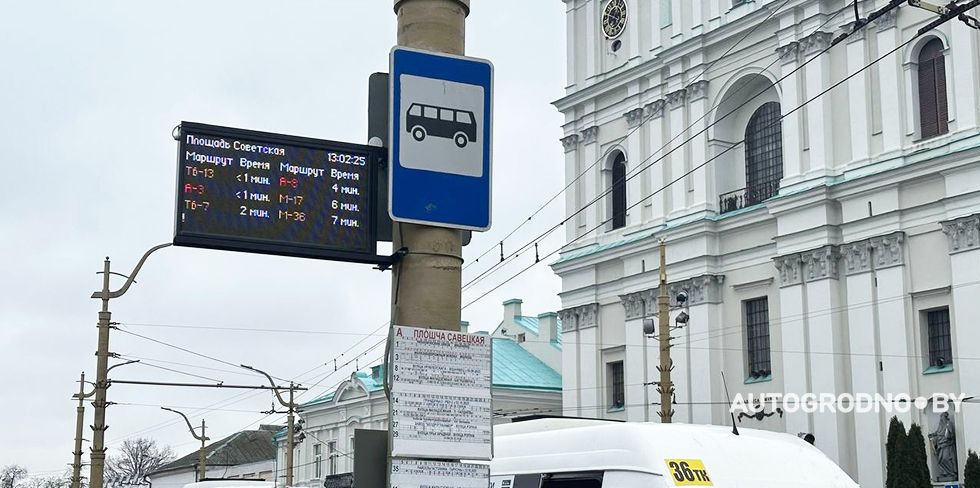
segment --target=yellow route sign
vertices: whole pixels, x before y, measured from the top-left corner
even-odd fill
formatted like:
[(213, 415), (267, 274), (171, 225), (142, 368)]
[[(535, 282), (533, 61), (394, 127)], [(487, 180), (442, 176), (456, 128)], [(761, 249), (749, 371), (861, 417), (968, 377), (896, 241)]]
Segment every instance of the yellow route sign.
[(676, 486), (714, 486), (702, 460), (701, 459), (665, 459), (669, 472)]

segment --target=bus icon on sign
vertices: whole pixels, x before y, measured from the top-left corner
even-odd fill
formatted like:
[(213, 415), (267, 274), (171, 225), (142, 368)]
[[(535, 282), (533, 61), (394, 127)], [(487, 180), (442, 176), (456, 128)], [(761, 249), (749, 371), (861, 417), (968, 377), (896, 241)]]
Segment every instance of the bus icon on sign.
[(427, 136), (431, 136), (452, 139), (457, 147), (464, 148), (468, 143), (477, 141), (477, 129), (474, 112), (465, 110), (461, 110), (418, 103), (411, 103), (406, 115), (406, 129), (416, 141), (422, 142)]

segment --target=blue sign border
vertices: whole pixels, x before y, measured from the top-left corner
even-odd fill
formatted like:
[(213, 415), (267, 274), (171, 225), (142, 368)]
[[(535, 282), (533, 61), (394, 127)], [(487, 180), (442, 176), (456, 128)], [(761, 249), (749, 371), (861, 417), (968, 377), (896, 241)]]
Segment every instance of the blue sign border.
[[(479, 231), (487, 230), (491, 227), (492, 173), (492, 118), (493, 64), (487, 60), (436, 53), (395, 46), (390, 55), (389, 163), (389, 215), (395, 221)], [(402, 167), (398, 157), (401, 139), (405, 135), (397, 108), (401, 106), (401, 93), (400, 76), (403, 74), (476, 85), (484, 87), (484, 109), (482, 136), (483, 150), (483, 177), (475, 177)]]

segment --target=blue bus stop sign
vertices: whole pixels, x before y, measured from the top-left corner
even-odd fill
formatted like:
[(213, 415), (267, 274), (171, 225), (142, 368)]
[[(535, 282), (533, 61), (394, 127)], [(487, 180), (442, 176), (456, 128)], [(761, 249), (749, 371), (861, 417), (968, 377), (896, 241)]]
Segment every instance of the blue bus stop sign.
[(488, 230), (491, 224), (492, 63), (485, 60), (395, 47), (390, 54), (390, 123), (389, 151), (390, 171), (389, 212), (393, 221), (480, 231)]

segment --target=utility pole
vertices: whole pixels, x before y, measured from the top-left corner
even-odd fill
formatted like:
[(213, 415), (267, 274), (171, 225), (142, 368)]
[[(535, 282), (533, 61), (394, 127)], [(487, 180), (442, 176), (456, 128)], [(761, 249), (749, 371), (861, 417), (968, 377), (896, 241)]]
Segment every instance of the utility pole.
[[(461, 315), (461, 302), (462, 232), (455, 229), (396, 222), (393, 229), (393, 249), (407, 248), (407, 253), (393, 266), (392, 283), (392, 324), (459, 331)], [(465, 49), (465, 19), (469, 12), (470, 0), (394, 0), (394, 11), (397, 16), (397, 45), (463, 56)]]
[(669, 300), (667, 288), (666, 255), (665, 239), (660, 239), (660, 275), (658, 303), (659, 307), (658, 324), (659, 329), (660, 363), (657, 369), (660, 373), (660, 380), (658, 387), (660, 398), (661, 409), (658, 413), (662, 423), (672, 423), (673, 407), (672, 409), (674, 389), (671, 377), (673, 366), (670, 350), (670, 333)]
[(173, 412), (179, 414), (185, 421), (193, 437), (201, 442), (201, 446), (199, 450), (198, 461), (198, 477), (196, 481), (203, 481), (206, 477), (206, 441), (210, 440), (206, 435), (206, 426), (205, 421), (202, 417), (201, 424), (201, 435), (197, 434), (194, 428), (191, 424), (188, 417), (180, 411), (166, 407), (161, 407), (161, 409)]
[(83, 454), (82, 448), (84, 417), (84, 400), (92, 396), (94, 392), (85, 393), (85, 374), (83, 371), (80, 376), (79, 387), (79, 392), (72, 397), (77, 398), (78, 404), (76, 409), (77, 415), (76, 419), (75, 438), (72, 469), (71, 488), (81, 488), (81, 471), (82, 463), (81, 458)]
[[(272, 390), (280, 404), (287, 408), (287, 436), (285, 485), (290, 488), (293, 484), (294, 450), (294, 436), (295, 428), (294, 415), (298, 407), (294, 402), (294, 392), (297, 388), (293, 382), (290, 382), (289, 391), (289, 398), (288, 402), (282, 397), (271, 375), (248, 365), (240, 365), (241, 367), (264, 375), (269, 381), (272, 386)], [(269, 413), (281, 413), (273, 411)]]
[(136, 276), (150, 254), (162, 248), (169, 247), (172, 243), (165, 243), (151, 248), (146, 252), (129, 276), (119, 275), (128, 279), (118, 291), (110, 291), (110, 261), (107, 256), (104, 261), (104, 267), (102, 272), (103, 284), (102, 290), (94, 292), (90, 298), (102, 299), (102, 306), (98, 316), (98, 339), (96, 379), (93, 405), (95, 410), (94, 419), (90, 469), (90, 488), (103, 488), (103, 482), (106, 452), (104, 441), (105, 432), (108, 427), (105, 422), (107, 402), (108, 375), (109, 343), (109, 332), (111, 325), (111, 314), (108, 308), (109, 300), (123, 295), (135, 281)]

